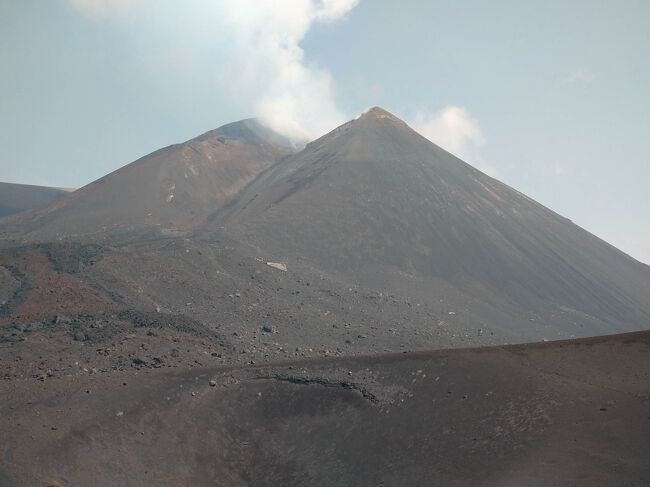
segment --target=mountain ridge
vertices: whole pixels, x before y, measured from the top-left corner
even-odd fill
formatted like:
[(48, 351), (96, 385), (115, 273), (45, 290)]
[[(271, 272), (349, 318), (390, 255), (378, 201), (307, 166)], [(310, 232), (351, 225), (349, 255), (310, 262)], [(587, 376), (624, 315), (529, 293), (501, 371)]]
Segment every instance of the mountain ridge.
[(244, 119), (207, 132), (185, 142), (171, 145), (157, 150), (90, 183), (74, 193), (50, 206), (14, 220), (8, 232), (26, 235), (32, 240), (39, 240), (79, 238), (104, 239), (112, 235), (150, 229), (161, 231), (182, 232), (190, 229), (231, 197), (276, 160), (296, 150), (296, 146), (255, 119)]
[(35, 185), (0, 182), (0, 219), (37, 208), (46, 206), (69, 193), (68, 189)]
[[(376, 107), (304, 146), (302, 150), (251, 118), (231, 124), (155, 152), (68, 196), (74, 203), (61, 202), (18, 219), (17, 235), (28, 242), (65, 240), (71, 244), (44, 248), (48, 256), (70, 255), (78, 277), (118, 298), (119, 305), (139, 310), (185, 314), (240, 337), (254, 336), (261, 321), (284, 329), (284, 349), (319, 350), (341, 354), (394, 349), (397, 335), (402, 346), (418, 348), (503, 343), (631, 331), (650, 327), (650, 269), (518, 191), (485, 174), (429, 141), (389, 112)], [(83, 245), (89, 241), (99, 244), (89, 265), (74, 260), (87, 253)], [(271, 270), (265, 262), (282, 263), (287, 271)], [(269, 356), (264, 344), (255, 352)], [(155, 213), (147, 205), (158, 205)]]

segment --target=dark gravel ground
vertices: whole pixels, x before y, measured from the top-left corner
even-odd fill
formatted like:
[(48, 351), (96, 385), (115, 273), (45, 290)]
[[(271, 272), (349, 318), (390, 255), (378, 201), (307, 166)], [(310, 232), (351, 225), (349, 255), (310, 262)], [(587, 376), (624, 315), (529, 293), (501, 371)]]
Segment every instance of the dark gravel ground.
[(650, 445), (650, 333), (643, 333), (533, 345), (296, 361), (262, 366), (200, 368), (193, 370), (135, 370), (0, 382), (0, 486), (24, 486), (241, 485), (474, 486), (646, 486), (650, 481), (650, 463), (646, 454)]

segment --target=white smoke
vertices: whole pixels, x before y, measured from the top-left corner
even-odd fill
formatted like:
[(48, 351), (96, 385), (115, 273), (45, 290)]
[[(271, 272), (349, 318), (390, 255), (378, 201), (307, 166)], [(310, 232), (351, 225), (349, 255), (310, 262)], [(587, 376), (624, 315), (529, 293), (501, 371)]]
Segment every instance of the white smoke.
[(432, 112), (425, 110), (419, 110), (410, 121), (410, 125), (421, 134), (436, 144), (479, 169), (493, 176), (496, 174), (496, 169), (485, 162), (482, 156), (482, 150), (486, 140), (478, 121), (469, 114), (464, 108), (455, 106), (448, 106), (436, 112)]
[[(225, 103), (236, 106), (244, 118), (253, 115), (259, 117), (275, 130), (296, 139), (314, 139), (350, 118), (338, 108), (335, 95), (335, 82), (327, 69), (309, 63), (300, 44), (314, 24), (342, 21), (355, 7), (360, 0), (186, 0), (182, 2), (175, 0), (66, 0), (68, 4), (90, 18), (118, 23), (134, 32), (136, 42), (145, 43), (138, 55), (142, 63), (147, 63), (153, 72), (152, 78), (174, 77), (180, 88), (190, 90), (204, 83), (220, 93)], [(468, 162), (491, 174), (496, 172), (482, 160), (481, 153), (485, 138), (477, 121), (464, 108), (449, 106), (437, 112), (422, 110), (409, 120), (413, 127), (434, 142)]]
[(333, 79), (327, 70), (308, 63), (300, 44), (314, 23), (339, 22), (358, 4), (359, 0), (222, 0), (178, 2), (166, 0), (67, 0), (69, 4), (92, 18), (121, 22), (126, 20), (143, 32), (150, 32), (163, 39), (168, 51), (160, 55), (160, 59), (178, 66), (178, 72), (189, 72), (214, 80), (216, 88), (231, 100), (237, 100), (243, 113), (259, 116), (274, 130), (295, 138), (312, 138), (319, 136), (345, 121), (345, 115), (336, 106)]
[(357, 4), (358, 0), (285, 0), (270, 2), (261, 2), (257, 0), (233, 0), (227, 2), (224, 11), (231, 29), (235, 48), (229, 68), (232, 77), (237, 76), (247, 87), (246, 91), (256, 93), (254, 112), (276, 130), (292, 136), (312, 138), (323, 134), (344, 121), (346, 117), (336, 106), (331, 75), (325, 70), (307, 64), (300, 43), (314, 22), (333, 22), (341, 19)]

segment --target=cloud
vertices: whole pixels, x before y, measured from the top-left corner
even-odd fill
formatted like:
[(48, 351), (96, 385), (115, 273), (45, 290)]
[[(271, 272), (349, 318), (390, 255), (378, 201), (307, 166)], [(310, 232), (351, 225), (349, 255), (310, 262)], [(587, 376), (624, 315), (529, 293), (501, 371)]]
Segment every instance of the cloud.
[(595, 75), (592, 73), (581, 68), (572, 72), (564, 78), (564, 82), (570, 84), (588, 84), (594, 81)]
[(478, 121), (469, 114), (464, 108), (456, 106), (447, 106), (435, 113), (427, 110), (419, 110), (409, 123), (415, 130), (439, 146), (490, 175), (495, 176), (497, 172), (495, 168), (485, 162), (482, 156), (482, 150), (485, 144), (486, 140)]
[(143, 32), (151, 32), (167, 48), (157, 58), (161, 64), (168, 63), (176, 67), (180, 77), (189, 72), (195, 80), (197, 76), (214, 81), (214, 89), (219, 90), (232, 103), (238, 103), (244, 116), (254, 115), (260, 117), (275, 130), (296, 138), (316, 138), (347, 119), (336, 105), (334, 82), (328, 70), (309, 63), (300, 44), (314, 23), (330, 23), (343, 20), (360, 0), (223, 0), (178, 2), (167, 0), (68, 0), (69, 4), (93, 18), (120, 21), (128, 20)]
[(642, 224), (640, 227), (632, 229), (626, 227), (623, 232), (619, 230), (613, 231), (608, 235), (602, 235), (606, 240), (611, 243), (624, 252), (641, 262), (650, 265), (650, 231), (646, 231)]
[(321, 0), (316, 12), (316, 19), (323, 21), (336, 21), (346, 16), (348, 12), (354, 8), (359, 2), (359, 0)]

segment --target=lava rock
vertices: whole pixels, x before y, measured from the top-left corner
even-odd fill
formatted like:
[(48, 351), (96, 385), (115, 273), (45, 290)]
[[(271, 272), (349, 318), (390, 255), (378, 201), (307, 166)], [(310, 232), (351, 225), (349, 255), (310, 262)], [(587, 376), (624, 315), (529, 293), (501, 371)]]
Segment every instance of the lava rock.
[(87, 336), (85, 333), (81, 332), (76, 332), (73, 337), (75, 341), (78, 341), (83, 342), (87, 340)]

